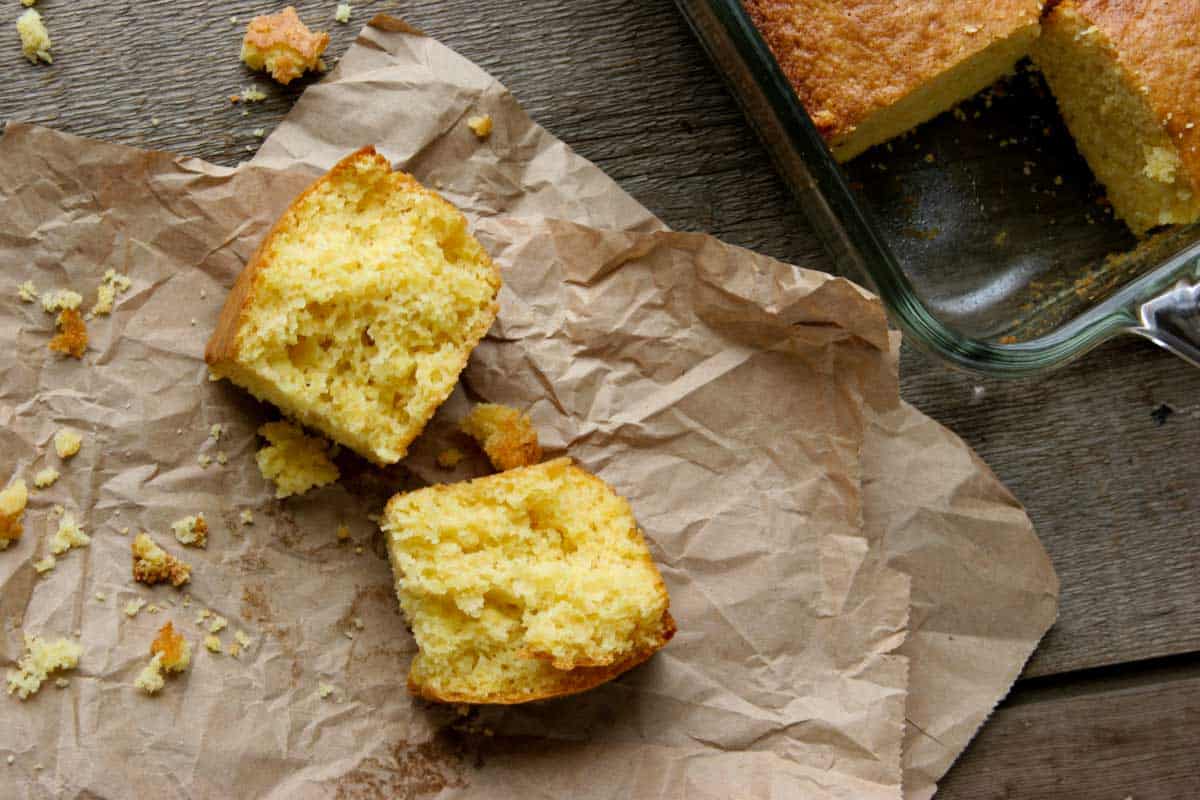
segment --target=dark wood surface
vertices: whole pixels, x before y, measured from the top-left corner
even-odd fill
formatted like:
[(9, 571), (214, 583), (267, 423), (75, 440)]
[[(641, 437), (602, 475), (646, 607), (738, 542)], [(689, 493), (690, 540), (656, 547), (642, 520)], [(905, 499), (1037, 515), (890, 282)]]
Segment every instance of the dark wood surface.
[[(964, 437), (1026, 504), (1062, 578), (1061, 617), (1026, 670), (1034, 684), (1022, 683), (947, 782), (943, 797), (1176, 798), (1200, 796), (1195, 781), (1200, 768), (1186, 752), (1200, 746), (1200, 670), (1186, 655), (1200, 650), (1200, 577), (1196, 489), (1200, 482), (1200, 372), (1140, 341), (1110, 343), (1053, 376), (1015, 383), (984, 381), (951, 372), (909, 347), (903, 355), (903, 391), (908, 400)], [(507, 84), (535, 118), (606, 171), (674, 228), (705, 231), (794, 263), (820, 268), (826, 259), (733, 101), (669, 0), (526, 0), (440, 0), (359, 2), (350, 26), (333, 22), (334, 0), (296, 2), (303, 19), (334, 34), (329, 53), (335, 60), (369, 16), (381, 11), (403, 17), (488, 69)], [(0, 52), (0, 119), (38, 122), (67, 132), (235, 164), (257, 147), (256, 128), (272, 129), (302, 90), (304, 81), (282, 89), (249, 73), (238, 62), (239, 35), (248, 16), (273, 7), (234, 0), (144, 0), (138, 3), (89, 0), (39, 0), (54, 43), (55, 65), (33, 67), (21, 57), (12, 24), (21, 9), (16, 0), (5, 0)], [(1106, 688), (1105, 675), (1139, 673), (1139, 661), (1184, 658), (1183, 675), (1130, 688)], [(267, 101), (244, 108), (226, 98), (253, 82), (269, 93)], [(1081, 670), (1088, 670), (1089, 692), (1073, 695)], [(1165, 403), (1175, 410), (1161, 425), (1151, 413)]]

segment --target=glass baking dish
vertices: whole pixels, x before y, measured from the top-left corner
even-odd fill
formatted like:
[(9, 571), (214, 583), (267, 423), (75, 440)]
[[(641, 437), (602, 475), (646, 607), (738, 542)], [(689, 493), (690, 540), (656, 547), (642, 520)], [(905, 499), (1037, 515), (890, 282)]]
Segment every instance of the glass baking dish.
[(731, 88), (834, 261), (837, 273), (869, 286), (881, 296), (895, 325), (914, 343), (960, 369), (987, 376), (1024, 377), (1058, 367), (1118, 334), (1137, 333), (1200, 367), (1200, 225), (1169, 229), (1139, 243), (1104, 203), (1103, 194), (1074, 145), (1039, 74), (1023, 64), (1013, 78), (901, 138), (838, 166), (738, 0), (675, 0)]

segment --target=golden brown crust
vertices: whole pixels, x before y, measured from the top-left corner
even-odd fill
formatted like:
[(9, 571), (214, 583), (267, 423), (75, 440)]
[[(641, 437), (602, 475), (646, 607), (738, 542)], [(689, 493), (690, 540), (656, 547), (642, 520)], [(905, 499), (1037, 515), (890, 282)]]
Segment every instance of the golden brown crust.
[(1035, 0), (915, 0), (899, 3), (888, 0), (743, 0), (746, 9), (820, 132), (832, 144), (850, 135), (868, 116), (895, 103), (927, 82), (989, 46), (1038, 21), (1041, 5)]
[(243, 55), (250, 48), (264, 55), (272, 51), (278, 54), (274, 63), (266, 65), (273, 78), (280, 83), (285, 85), (305, 72), (318, 66), (320, 57), (328, 45), (330, 38), (327, 33), (310, 31), (300, 19), (294, 7), (288, 6), (276, 14), (256, 16), (249, 22), (243, 41)]
[(666, 644), (675, 635), (677, 628), (672, 616), (664, 611), (662, 636), (654, 646), (645, 649), (616, 664), (598, 667), (580, 667), (560, 673), (554, 686), (529, 693), (479, 695), (455, 692), (441, 692), (415, 682), (410, 670), (407, 688), (411, 694), (433, 702), (511, 705), (566, 696), (583, 692), (609, 681), (645, 662)]
[(1106, 35), (1136, 90), (1141, 93), (1175, 145), (1192, 184), (1200, 190), (1200, 0), (1063, 0), (1051, 14), (1051, 18), (1068, 10), (1075, 10)]
[(77, 309), (64, 309), (59, 315), (56, 322), (59, 332), (48, 342), (48, 347), (52, 351), (78, 359), (82, 359), (88, 345), (88, 334), (84, 320)]
[(150, 656), (162, 655), (162, 663), (171, 665), (178, 664), (182, 658), (185, 640), (183, 636), (175, 631), (171, 622), (167, 621), (160, 629), (150, 648)]
[(540, 462), (543, 455), (536, 432), (529, 417), (515, 409), (495, 404), (482, 404), (475, 407), (461, 423), (461, 429), (475, 440), (485, 452), (493, 466), (499, 471), (534, 465)]

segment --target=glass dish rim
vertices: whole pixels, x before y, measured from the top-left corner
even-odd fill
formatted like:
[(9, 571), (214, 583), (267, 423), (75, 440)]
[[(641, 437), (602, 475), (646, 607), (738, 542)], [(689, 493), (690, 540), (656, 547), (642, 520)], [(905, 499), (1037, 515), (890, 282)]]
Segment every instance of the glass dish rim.
[[(857, 260), (895, 325), (910, 341), (956, 369), (987, 377), (1021, 378), (1034, 376), (1060, 367), (1120, 334), (1137, 334), (1199, 366), (1193, 354), (1190, 341), (1179, 342), (1160, 333), (1142, 311), (1143, 305), (1179, 284), (1200, 278), (1200, 242), (1195, 242), (1113, 292), (1109, 297), (1045, 334), (1026, 341), (1003, 344), (965, 336), (936, 318), (919, 298), (896, 255), (881, 236), (869, 212), (855, 198), (847, 180), (740, 0), (675, 0), (699, 40), (707, 49), (713, 46), (693, 15), (693, 6), (701, 3), (719, 24), (776, 117), (790, 146), (800, 155), (833, 220), (858, 256)], [(806, 203), (800, 203), (806, 215), (811, 215)], [(743, 101), (734, 88), (735, 100)]]

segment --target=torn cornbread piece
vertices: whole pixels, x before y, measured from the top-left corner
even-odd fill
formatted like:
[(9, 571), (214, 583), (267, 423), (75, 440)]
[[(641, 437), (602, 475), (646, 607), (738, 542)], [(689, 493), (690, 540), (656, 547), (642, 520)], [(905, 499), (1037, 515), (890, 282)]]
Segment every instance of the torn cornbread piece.
[(467, 124), (475, 135), (480, 139), (485, 139), (489, 137), (493, 129), (493, 119), (490, 114), (485, 114), (480, 116), (473, 116), (468, 119)]
[(82, 302), (82, 296), (78, 293), (68, 289), (58, 289), (45, 292), (39, 298), (44, 311), (48, 313), (60, 312), (66, 310), (77, 310)]
[(18, 17), (16, 25), (20, 38), (23, 54), (32, 64), (36, 64), (40, 61), (48, 64), (54, 61), (50, 52), (52, 45), (51, 39), (39, 13), (34, 8), (29, 8)]
[(745, 0), (745, 7), (837, 160), (845, 162), (869, 148), (906, 132), (981, 91), (1014, 69), (1015, 63), (1028, 54), (1039, 33), (1039, 20), (1044, 4), (1039, 0), (917, 0), (900, 3), (860, 0), (832, 3), (822, 0)]
[(203, 514), (187, 516), (172, 523), (172, 529), (177, 540), (182, 544), (202, 548), (207, 546), (208, 526)]
[(1044, 74), (1075, 142), (1099, 181), (1103, 183), (1115, 213), (1139, 236), (1160, 225), (1185, 224), (1200, 219), (1200, 53), (1200, 9), (1194, 1), (1150, 3), (1145, 0), (1067, 0), (1054, 8), (1044, 23), (1044, 36), (1035, 49), (1035, 59)]
[(294, 7), (288, 6), (276, 14), (256, 16), (249, 23), (242, 43), (241, 58), (251, 69), (259, 70), (264, 69), (278, 82), (285, 85), (307, 71), (323, 69), (321, 57), (329, 42), (328, 33), (310, 31), (300, 19)]
[(166, 581), (177, 587), (184, 585), (190, 580), (191, 566), (170, 555), (144, 532), (138, 534), (131, 543), (132, 565), (132, 573), (135, 581), (151, 585)]
[(41, 470), (34, 476), (34, 484), (36, 488), (41, 489), (47, 488), (53, 485), (59, 479), (60, 475), (59, 470), (49, 467)]
[(280, 498), (306, 493), (309, 489), (336, 482), (340, 474), (335, 464), (330, 460), (328, 443), (317, 437), (309, 437), (293, 424), (281, 421), (266, 424), (260, 427), (258, 433), (268, 440), (269, 445), (259, 450), (256, 459), (262, 476), (276, 485), (275, 497)]
[(18, 296), (21, 301), (25, 303), (33, 303), (37, 301), (38, 297), (38, 292), (36, 287), (32, 280), (26, 280), (18, 286)]
[(48, 343), (48, 348), (52, 351), (81, 360), (88, 346), (88, 334), (85, 322), (78, 310), (69, 308), (60, 312), (56, 321), (58, 332)]
[(82, 442), (82, 436), (75, 430), (68, 428), (62, 428), (55, 433), (53, 441), (56, 454), (62, 459), (69, 459), (79, 452)]
[(90, 312), (94, 316), (108, 315), (112, 312), (116, 298), (130, 288), (132, 282), (128, 276), (121, 274), (110, 268), (104, 274), (101, 285), (97, 288), (97, 299)]
[(382, 465), (396, 463), (454, 387), (468, 357), (496, 318), (500, 273), (468, 229), (466, 220), (457, 209), (403, 173), (392, 172), (386, 159), (369, 146), (347, 157), (294, 201), (269, 234), (235, 284), (205, 354), (211, 369), (281, 408), (289, 416)]
[(155, 694), (165, 686), (164, 674), (169, 673), (178, 673), (186, 670), (190, 663), (191, 653), (191, 646), (185, 637), (174, 630), (172, 623), (168, 621), (159, 631), (150, 648), (151, 660), (135, 679), (135, 686), (150, 694)]
[(383, 522), (401, 606), (413, 630), (420, 651), (409, 670), (409, 691), (428, 699), (470, 703), (516, 703), (582, 691), (602, 683), (646, 660), (670, 639), (676, 627), (668, 612), (668, 594), (628, 503), (602, 481), (563, 458), (454, 485), (439, 485), (391, 498)]
[(18, 661), (16, 670), (10, 670), (7, 675), (8, 693), (15, 694), (22, 700), (37, 692), (50, 673), (59, 670), (73, 669), (78, 665), (78, 661), (82, 654), (82, 645), (64, 638), (45, 642), (41, 637), (26, 634), (24, 638), (25, 653)]
[(23, 525), (22, 521), (28, 500), (28, 491), (24, 481), (15, 477), (0, 493), (0, 550), (4, 550), (13, 542), (19, 540), (23, 532)]
[(64, 554), (70, 549), (88, 546), (91, 540), (78, 524), (73, 514), (67, 512), (60, 518), (55, 532), (49, 537), (48, 548), (51, 554), (58, 556)]
[(538, 463), (542, 457), (542, 451), (530, 418), (516, 409), (498, 404), (479, 404), (474, 407), (460, 425), (462, 430), (478, 442), (495, 468), (499, 470), (506, 470)]

